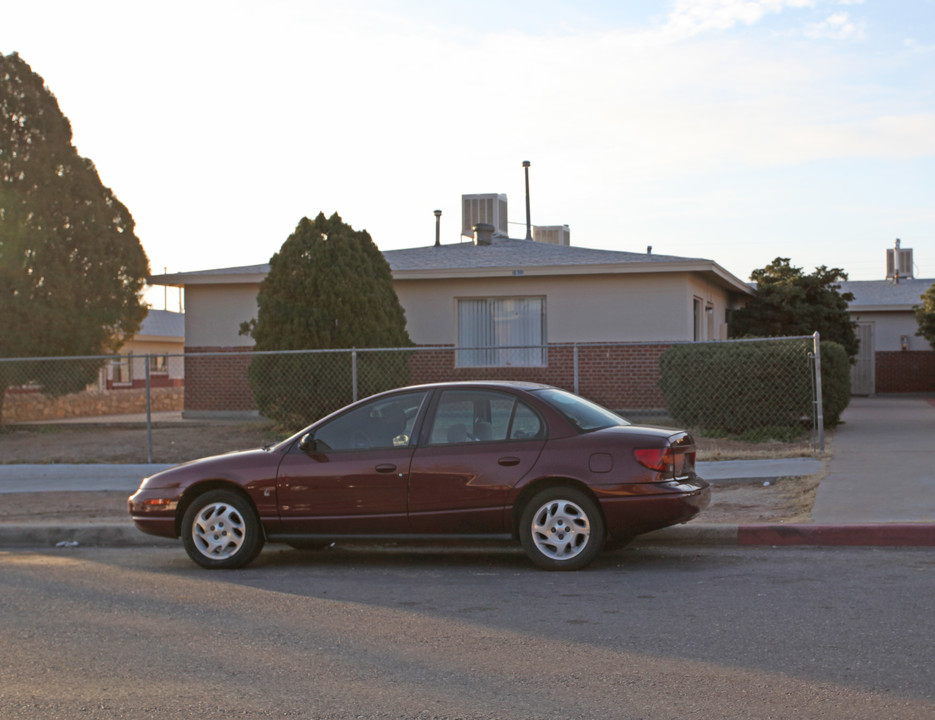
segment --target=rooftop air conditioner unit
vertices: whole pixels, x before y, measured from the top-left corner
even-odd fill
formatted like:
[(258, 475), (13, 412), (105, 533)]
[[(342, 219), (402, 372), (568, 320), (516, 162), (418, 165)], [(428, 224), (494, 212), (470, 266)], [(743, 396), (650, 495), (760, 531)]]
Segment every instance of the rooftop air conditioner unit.
[(532, 226), (532, 237), (534, 241), (542, 243), (564, 246), (570, 246), (570, 230), (568, 225), (558, 225), (554, 226)]
[(482, 223), (492, 225), (496, 234), (508, 237), (507, 216), (507, 196), (503, 194), (470, 194), (462, 196), (462, 236), (473, 237), (474, 233), (474, 226)]
[(913, 257), (911, 248), (902, 249), (898, 247), (891, 249), (887, 249), (887, 258), (886, 279), (905, 279), (913, 277)]

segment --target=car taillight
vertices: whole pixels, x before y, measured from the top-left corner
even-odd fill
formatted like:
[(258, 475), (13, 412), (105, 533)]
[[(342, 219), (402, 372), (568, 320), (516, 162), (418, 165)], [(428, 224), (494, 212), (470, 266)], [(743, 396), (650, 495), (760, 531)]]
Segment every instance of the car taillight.
[(634, 450), (634, 455), (639, 463), (649, 469), (669, 474), (674, 478), (690, 472), (694, 469), (695, 459), (695, 449), (668, 447), (639, 449)]

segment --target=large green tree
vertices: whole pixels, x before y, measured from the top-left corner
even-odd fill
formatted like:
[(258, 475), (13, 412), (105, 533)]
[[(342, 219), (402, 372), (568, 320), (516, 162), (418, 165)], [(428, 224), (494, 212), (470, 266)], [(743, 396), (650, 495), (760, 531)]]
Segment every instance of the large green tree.
[[(71, 125), (42, 79), (16, 53), (0, 57), (0, 319), (0, 358), (90, 355), (112, 352), (137, 331), (147, 312), (141, 294), (149, 270), (147, 256), (134, 232), (134, 222), (128, 210), (101, 181), (91, 160), (81, 157), (72, 143)], [(27, 382), (39, 384), (48, 393), (76, 391), (93, 379), (99, 363), (65, 364), (0, 362), (0, 404), (7, 385)]]
[(850, 358), (856, 357), (859, 342), (855, 332), (855, 325), (848, 312), (848, 302), (854, 299), (851, 293), (841, 292), (839, 282), (847, 279), (847, 274), (840, 268), (817, 267), (813, 273), (807, 274), (800, 268), (792, 266), (788, 258), (778, 257), (766, 267), (753, 271), (751, 278), (756, 284), (753, 298), (742, 308), (733, 313), (729, 326), (731, 337), (775, 337), (808, 335), (818, 331), (822, 339), (840, 344)]
[[(243, 325), (240, 332), (253, 336), (256, 351), (317, 350), (360, 348), (401, 348), (411, 346), (404, 313), (394, 289), (389, 264), (366, 231), (356, 231), (335, 213), (328, 219), (321, 213), (313, 220), (304, 217), (270, 262), (270, 271), (259, 287), (257, 319)], [(349, 353), (315, 353), (256, 356), (250, 367), (251, 386), (260, 412), (284, 425), (303, 424), (344, 405), (352, 399), (353, 368)], [(361, 397), (408, 382), (408, 359), (403, 352), (362, 353), (357, 357), (357, 390)]]
[(927, 291), (921, 296), (922, 304), (914, 308), (917, 321), (919, 328), (917, 335), (924, 337), (935, 350), (935, 283), (927, 289)]

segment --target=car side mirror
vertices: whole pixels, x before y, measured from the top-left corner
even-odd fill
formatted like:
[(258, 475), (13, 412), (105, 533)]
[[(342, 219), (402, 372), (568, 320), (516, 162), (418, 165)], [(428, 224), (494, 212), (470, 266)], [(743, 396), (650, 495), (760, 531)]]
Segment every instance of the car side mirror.
[(311, 433), (307, 433), (301, 437), (298, 445), (300, 450), (306, 453), (314, 453), (316, 450), (316, 443), (312, 434)]

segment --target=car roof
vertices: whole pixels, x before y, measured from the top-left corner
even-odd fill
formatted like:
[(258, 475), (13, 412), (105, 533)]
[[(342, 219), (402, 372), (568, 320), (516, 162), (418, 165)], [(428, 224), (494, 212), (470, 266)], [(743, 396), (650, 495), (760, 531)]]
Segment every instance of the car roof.
[(553, 386), (545, 384), (526, 381), (494, 380), (465, 380), (461, 381), (450, 381), (422, 384), (404, 387), (389, 391), (388, 392), (417, 389), (429, 389), (466, 387), (485, 388), (509, 388), (532, 391), (531, 390), (551, 389)]

